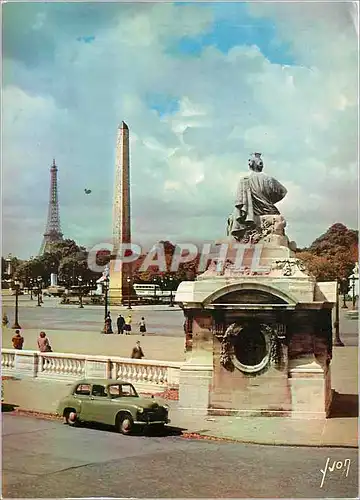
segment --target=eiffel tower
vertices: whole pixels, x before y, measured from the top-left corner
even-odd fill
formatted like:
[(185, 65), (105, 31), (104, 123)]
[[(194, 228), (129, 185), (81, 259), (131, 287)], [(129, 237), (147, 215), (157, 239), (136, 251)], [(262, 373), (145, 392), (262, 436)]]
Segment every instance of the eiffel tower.
[(63, 237), (61, 230), (60, 224), (59, 209), (58, 198), (57, 175), (57, 168), (54, 158), (50, 171), (51, 180), (50, 185), (50, 192), (47, 222), (43, 240), (40, 250), (39, 255), (43, 255), (44, 253), (48, 251), (51, 244), (57, 242), (62, 241)]

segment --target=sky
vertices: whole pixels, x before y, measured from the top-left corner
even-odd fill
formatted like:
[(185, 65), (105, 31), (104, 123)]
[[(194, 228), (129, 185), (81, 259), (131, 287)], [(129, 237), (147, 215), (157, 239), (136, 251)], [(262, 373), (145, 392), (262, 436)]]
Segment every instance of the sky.
[(358, 38), (354, 21), (356, 17), (352, 2), (302, 3), (52, 3), (3, 3), (2, 179), (3, 225), (2, 239), (3, 251), (25, 259), (38, 253), (46, 224), (52, 158), (57, 162), (61, 226), (64, 235), (87, 247), (111, 240), (117, 126), (124, 120), (130, 129), (132, 237), (134, 242), (146, 247), (166, 238), (174, 243), (210, 241), (225, 237), (227, 216), (232, 212), (238, 178), (247, 170), (248, 157), (255, 151), (263, 154), (264, 172), (278, 179), (288, 190), (287, 197), (277, 205), (287, 221), (287, 235), (301, 247), (308, 245), (333, 223), (340, 222), (352, 228), (357, 227), (358, 131)]

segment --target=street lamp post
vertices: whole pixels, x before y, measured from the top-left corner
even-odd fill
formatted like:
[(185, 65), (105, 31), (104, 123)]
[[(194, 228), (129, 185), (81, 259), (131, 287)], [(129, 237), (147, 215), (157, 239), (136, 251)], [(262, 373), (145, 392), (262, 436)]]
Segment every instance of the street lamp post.
[(106, 319), (108, 315), (108, 287), (109, 279), (107, 276), (104, 281), (104, 291), (105, 309), (105, 314), (104, 318), (106, 321)]
[(15, 319), (12, 329), (21, 329), (21, 326), (19, 325), (18, 314), (18, 303), (19, 289), (20, 285), (19, 282), (15, 281), (14, 285), (15, 287)]
[(30, 277), (29, 283), (30, 293), (30, 300), (33, 300), (33, 281)]
[(343, 297), (343, 303), (342, 307), (343, 309), (347, 309), (348, 308), (346, 304), (346, 294), (347, 294), (349, 289), (348, 280), (345, 278), (344, 277), (341, 281), (340, 286), (340, 293), (342, 293)]
[(339, 303), (339, 299), (340, 287), (339, 280), (337, 280), (336, 293), (335, 315), (334, 330), (335, 328), (335, 338), (333, 344), (334, 346), (341, 347), (345, 344), (341, 341), (339, 331), (340, 322), (339, 319), (339, 308), (340, 304)]
[(41, 307), (41, 295), (42, 289), (41, 285), (42, 281), (42, 277), (41, 279), (40, 275), (37, 279), (38, 288), (38, 292), (37, 296), (38, 302), (37, 306)]
[(106, 275), (103, 282), (104, 300), (105, 307), (104, 314), (104, 327), (102, 331), (102, 333), (108, 333), (107, 325), (108, 313), (108, 295), (109, 281), (109, 277), (107, 276)]
[(169, 307), (174, 307), (173, 296), (173, 279), (171, 276), (169, 280), (170, 282), (170, 302)]
[(355, 310), (356, 308), (356, 301), (355, 284), (356, 280), (360, 279), (359, 278), (355, 276), (355, 272), (351, 277), (352, 283), (352, 309)]
[(78, 278), (79, 288), (79, 299), (80, 303), (79, 308), (83, 308), (84, 307), (83, 304), (82, 297), (83, 299), (82, 294), (82, 277), (79, 276)]
[(127, 309), (131, 310), (132, 309), (131, 304), (131, 278), (129, 277), (127, 278), (128, 288), (128, 305)]
[(154, 278), (153, 279), (155, 285), (154, 290), (154, 301), (156, 304), (157, 299), (156, 290), (157, 280), (158, 279)]

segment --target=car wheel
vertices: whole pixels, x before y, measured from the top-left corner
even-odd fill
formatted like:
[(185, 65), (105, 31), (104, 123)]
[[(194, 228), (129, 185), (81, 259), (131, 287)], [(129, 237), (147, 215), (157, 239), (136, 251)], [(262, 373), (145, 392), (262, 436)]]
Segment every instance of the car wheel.
[(75, 410), (70, 410), (65, 413), (65, 416), (64, 414), (66, 424), (73, 427), (77, 425), (78, 423), (78, 419), (77, 414)]
[(118, 428), (119, 432), (125, 435), (129, 435), (132, 431), (134, 426), (132, 417), (129, 415), (123, 415), (119, 417), (118, 422)]

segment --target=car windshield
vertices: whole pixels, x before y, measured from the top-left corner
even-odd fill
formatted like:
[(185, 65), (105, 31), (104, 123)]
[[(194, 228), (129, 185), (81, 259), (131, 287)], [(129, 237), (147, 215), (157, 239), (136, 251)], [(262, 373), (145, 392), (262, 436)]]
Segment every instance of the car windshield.
[(138, 395), (134, 387), (130, 384), (113, 384), (108, 387), (110, 396), (111, 398), (128, 397), (138, 397)]

